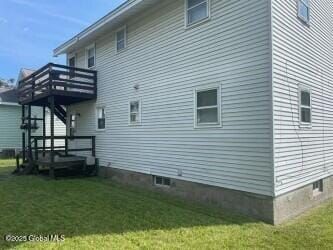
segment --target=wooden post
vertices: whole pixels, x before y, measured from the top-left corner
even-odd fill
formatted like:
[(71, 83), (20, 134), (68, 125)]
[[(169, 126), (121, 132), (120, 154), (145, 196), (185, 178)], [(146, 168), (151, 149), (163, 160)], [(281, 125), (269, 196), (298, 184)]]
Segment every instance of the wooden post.
[(27, 116), (28, 122), (28, 145), (29, 157), (28, 155), (29, 159), (29, 163), (33, 164), (32, 163), (32, 152), (31, 135), (31, 129), (32, 125), (31, 118), (31, 106), (29, 103), (28, 108), (28, 118)]
[(39, 160), (38, 159), (38, 141), (35, 137), (34, 139), (34, 145), (35, 157), (35, 161)]
[[(22, 154), (23, 162), (25, 162), (26, 158), (26, 143), (25, 141), (26, 137), (25, 130), (23, 130), (22, 135)], [(22, 105), (22, 126), (25, 122), (25, 105)]]
[(68, 156), (68, 137), (66, 134), (65, 139), (65, 155)]
[(45, 136), (46, 138), (46, 108), (47, 107), (43, 106), (43, 157), (45, 157), (45, 153), (46, 141)]
[(95, 157), (96, 155), (96, 144), (95, 139), (96, 141), (95, 136), (93, 136), (92, 139), (92, 156)]
[(54, 147), (54, 117), (55, 103), (54, 96), (52, 96), (49, 98), (50, 108), (50, 127), (51, 149), (51, 153), (50, 155), (51, 159), (50, 172), (50, 176), (51, 178), (55, 178), (54, 167), (55, 156)]

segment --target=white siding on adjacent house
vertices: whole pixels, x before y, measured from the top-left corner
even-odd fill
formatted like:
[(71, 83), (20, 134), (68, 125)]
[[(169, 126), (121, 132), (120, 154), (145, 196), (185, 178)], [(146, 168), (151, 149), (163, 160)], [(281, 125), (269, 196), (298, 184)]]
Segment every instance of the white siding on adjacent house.
[[(54, 130), (55, 136), (66, 136), (66, 126), (59, 118), (55, 116), (54, 123)], [(50, 127), (51, 119), (50, 112), (47, 108), (46, 113), (46, 136), (50, 136), (51, 134), (51, 125)], [(55, 146), (64, 146), (65, 144), (64, 140), (55, 140)], [(47, 140), (47, 146), (50, 146), (51, 143), (50, 140)]]
[[(96, 42), (97, 55), (95, 68), (98, 72), (98, 95), (97, 102), (88, 102), (70, 106), (68, 114), (72, 111), (80, 113), (76, 135), (97, 135), (97, 155), (102, 165), (138, 172), (169, 177), (266, 195), (273, 195), (273, 177), (271, 115), (270, 12), (268, 0), (251, 1), (211, 0), (211, 20), (198, 26), (185, 29), (185, 21), (184, 0), (165, 1), (130, 20), (126, 24), (128, 35), (127, 48), (116, 54), (114, 31), (110, 31)], [(199, 129), (194, 128), (194, 89), (220, 85), (222, 104), (222, 127)], [(141, 100), (142, 108), (142, 121), (140, 126), (129, 126), (129, 103), (133, 100)], [(101, 132), (96, 132), (95, 106), (102, 106), (106, 108), (106, 130)], [(77, 52), (79, 68), (85, 66), (84, 48)], [(133, 88), (136, 84), (140, 87), (137, 91)], [(181, 169), (182, 176), (177, 176)]]
[(20, 129), (21, 121), (21, 106), (5, 105), (0, 104), (0, 151), (4, 149), (17, 149), (21, 148), (21, 133)]
[[(333, 174), (333, 51), (333, 0), (311, 1), (311, 17), (309, 26), (297, 18), (297, 0), (273, 0), (272, 14), (273, 18), (273, 75), (275, 146), (275, 171), (276, 183), (275, 194), (279, 195), (308, 184)], [(312, 128), (301, 128), (299, 122), (299, 86), (310, 87), (312, 92)]]

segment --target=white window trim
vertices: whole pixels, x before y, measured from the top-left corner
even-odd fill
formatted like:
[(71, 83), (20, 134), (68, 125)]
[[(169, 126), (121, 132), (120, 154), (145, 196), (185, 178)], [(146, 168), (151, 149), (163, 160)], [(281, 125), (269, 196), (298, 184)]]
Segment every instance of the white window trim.
[[(95, 44), (91, 44), (91, 45), (86, 47), (85, 50), (85, 64), (86, 68), (91, 69), (92, 69), (96, 67), (96, 44), (94, 43)], [(94, 48), (94, 66), (92, 67), (88, 67), (88, 50), (92, 49), (90, 48)]]
[[(311, 88), (304, 86), (299, 86), (299, 123), (301, 128), (311, 128), (312, 126), (312, 93)], [(310, 96), (310, 107), (302, 105), (301, 102), (302, 97), (301, 95), (302, 91), (304, 91), (309, 92)], [(311, 121), (310, 123), (304, 122), (302, 120), (302, 114), (301, 112), (302, 108), (310, 108), (310, 117)]]
[[(188, 23), (188, 9), (189, 11), (188, 4), (188, 0), (185, 0), (185, 29), (195, 27), (210, 20), (211, 18), (211, 0), (205, 0), (207, 3), (207, 17), (199, 21), (194, 22), (192, 23)], [(197, 6), (199, 5), (197, 5), (195, 6), (191, 8), (193, 8)]]
[[(160, 176), (155, 176), (153, 177), (154, 181), (154, 185), (157, 187), (166, 188), (170, 188), (171, 186), (171, 178)], [(170, 183), (170, 185), (158, 184), (156, 181), (157, 178), (162, 178), (162, 184), (164, 179), (169, 179)]]
[[(309, 25), (311, 17), (311, 0), (309, 0), (309, 3), (307, 4), (303, 1), (305, 0), (297, 0), (297, 14), (298, 18), (302, 20), (304, 22)], [(307, 6), (308, 8), (308, 19), (305, 19), (302, 15), (301, 16), (299, 11), (301, 2)]]
[[(312, 184), (313, 186), (313, 195), (316, 196), (322, 194), (324, 190), (323, 191), (324, 185), (322, 178), (321, 180), (316, 181)], [(318, 184), (318, 187), (316, 188), (314, 188), (315, 183), (316, 184)]]
[(74, 133), (78, 132), (77, 131), (77, 126), (78, 118), (77, 114), (75, 110), (73, 110), (73, 111), (69, 113), (68, 118), (68, 135), (70, 135), (71, 127), (72, 129), (71, 122), (71, 116), (74, 115), (75, 117), (75, 122), (74, 126), (75, 125), (73, 129), (74, 129)]
[(76, 53), (70, 53), (72, 54), (68, 54), (67, 59), (67, 66), (69, 66), (69, 63), (70, 59), (74, 58), (75, 62), (75, 68), (77, 65), (77, 57)]
[[(214, 85), (214, 86), (202, 88), (196, 88), (194, 91), (194, 128), (200, 128), (198, 129), (207, 128), (217, 128), (222, 127), (222, 115), (221, 110), (222, 112), (221, 105), (222, 107), (221, 96), (221, 86), (219, 85)], [(197, 109), (198, 111), (197, 104), (197, 93), (200, 92), (212, 90), (213, 90), (216, 89), (217, 91), (217, 96), (218, 122), (216, 123), (204, 123), (198, 124), (197, 119)]]
[[(128, 103), (128, 122), (129, 126), (139, 126), (141, 125), (142, 117), (142, 104), (141, 99), (136, 99), (138, 100), (133, 99), (135, 100), (130, 100)], [(137, 102), (139, 103), (139, 107), (138, 114), (139, 118), (138, 122), (131, 122), (131, 103), (133, 102)]]
[[(95, 115), (96, 127), (96, 131), (102, 132), (106, 130), (106, 107), (104, 106), (97, 106), (95, 110)], [(105, 117), (105, 127), (103, 129), (99, 129), (98, 126), (98, 113), (99, 109), (104, 109)]]
[[(119, 53), (127, 49), (127, 26), (125, 25), (121, 27), (115, 31), (115, 47), (116, 53)], [(124, 30), (124, 48), (118, 50), (118, 38), (117, 33), (122, 30)]]

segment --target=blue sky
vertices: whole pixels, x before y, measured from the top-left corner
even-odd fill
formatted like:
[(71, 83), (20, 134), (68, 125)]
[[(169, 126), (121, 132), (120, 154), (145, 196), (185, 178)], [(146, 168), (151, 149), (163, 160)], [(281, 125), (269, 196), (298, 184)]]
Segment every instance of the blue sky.
[(17, 77), (19, 71), (21, 67), (36, 69), (49, 62), (65, 63), (64, 57), (54, 58), (52, 54), (54, 48), (66, 41), (121, 4), (125, 0), (0, 0), (0, 78), (8, 79)]

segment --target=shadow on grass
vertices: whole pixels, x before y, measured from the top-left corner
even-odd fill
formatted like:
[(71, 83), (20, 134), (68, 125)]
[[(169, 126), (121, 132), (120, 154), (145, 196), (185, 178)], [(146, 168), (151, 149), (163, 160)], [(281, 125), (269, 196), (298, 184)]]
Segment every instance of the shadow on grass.
[[(121, 234), (128, 232), (155, 230), (165, 230), (216, 225), (239, 225), (257, 222), (254, 220), (224, 212), (219, 209), (211, 208), (173, 198), (168, 196), (127, 187), (100, 178), (78, 179), (69, 179), (53, 181), (32, 176), (11, 177), (5, 180), (0, 180), (0, 203), (2, 207), (0, 217), (0, 237), (7, 234), (16, 235), (38, 235), (61, 234), (69, 238), (79, 236)], [(9, 243), (0, 238), (0, 249), (11, 248), (20, 243)]]

